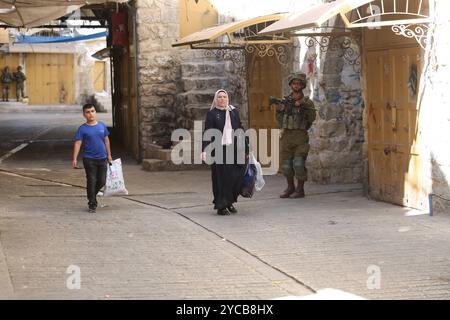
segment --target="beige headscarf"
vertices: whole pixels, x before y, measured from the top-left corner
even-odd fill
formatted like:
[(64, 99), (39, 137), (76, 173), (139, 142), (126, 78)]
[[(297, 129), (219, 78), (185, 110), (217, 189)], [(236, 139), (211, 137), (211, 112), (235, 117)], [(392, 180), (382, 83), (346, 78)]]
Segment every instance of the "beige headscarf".
[[(226, 116), (225, 123), (222, 136), (222, 145), (231, 145), (233, 142), (233, 129), (231, 123), (230, 111), (231, 111), (236, 108), (235, 107), (231, 105), (229, 105), (229, 100), (227, 91), (221, 89), (217, 91), (216, 91), (213, 102), (212, 102), (210, 110), (216, 108), (220, 110), (226, 110)], [(224, 108), (219, 107), (218, 104), (218, 96), (220, 92), (222, 92), (226, 94), (227, 102), (227, 106)]]

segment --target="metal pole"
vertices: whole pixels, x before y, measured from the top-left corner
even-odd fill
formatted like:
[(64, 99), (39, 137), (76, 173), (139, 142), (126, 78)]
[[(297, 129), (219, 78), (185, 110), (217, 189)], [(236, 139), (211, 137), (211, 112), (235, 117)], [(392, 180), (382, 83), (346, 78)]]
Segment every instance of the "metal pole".
[(143, 158), (141, 144), (141, 114), (140, 116), (141, 103), (139, 85), (140, 81), (139, 70), (140, 70), (139, 65), (139, 59), (138, 55), (139, 51), (139, 35), (137, 31), (138, 26), (137, 23), (137, 12), (136, 1), (133, 1), (133, 5), (131, 10), (133, 18), (133, 37), (134, 41), (135, 75), (135, 94), (136, 112), (135, 118), (137, 129), (136, 127), (137, 133), (137, 137), (135, 137), (137, 140), (137, 159), (138, 163), (141, 163)]
[(431, 194), (429, 194), (429, 216), (432, 217), (433, 215), (433, 195)]

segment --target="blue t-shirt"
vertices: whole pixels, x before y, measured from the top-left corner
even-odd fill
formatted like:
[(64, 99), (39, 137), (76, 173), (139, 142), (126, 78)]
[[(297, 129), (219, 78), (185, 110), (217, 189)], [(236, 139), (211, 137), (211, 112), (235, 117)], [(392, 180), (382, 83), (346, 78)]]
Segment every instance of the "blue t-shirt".
[(104, 139), (110, 134), (106, 126), (103, 122), (98, 122), (97, 124), (92, 126), (85, 124), (81, 125), (78, 129), (75, 136), (75, 141), (82, 141), (83, 145), (83, 158), (96, 159), (106, 159), (107, 157), (106, 147)]

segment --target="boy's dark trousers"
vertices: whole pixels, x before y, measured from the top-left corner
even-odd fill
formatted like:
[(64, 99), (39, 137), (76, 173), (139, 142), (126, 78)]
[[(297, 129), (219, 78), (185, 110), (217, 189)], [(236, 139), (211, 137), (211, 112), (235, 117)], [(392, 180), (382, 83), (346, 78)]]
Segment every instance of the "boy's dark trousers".
[(83, 162), (86, 174), (87, 184), (87, 196), (89, 201), (88, 204), (90, 208), (97, 208), (97, 202), (96, 195), (105, 184), (106, 183), (107, 167), (107, 159), (95, 159), (83, 158)]

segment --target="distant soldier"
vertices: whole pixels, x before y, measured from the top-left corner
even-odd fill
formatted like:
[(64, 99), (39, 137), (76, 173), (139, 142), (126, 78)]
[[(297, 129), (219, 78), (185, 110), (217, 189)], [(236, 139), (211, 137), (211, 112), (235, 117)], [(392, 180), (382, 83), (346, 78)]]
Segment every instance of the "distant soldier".
[(26, 77), (24, 73), (22, 71), (22, 67), (20, 66), (18, 66), (17, 70), (18, 71), (13, 74), (14, 79), (16, 82), (17, 83), (16, 88), (16, 92), (17, 102), (25, 97), (24, 90), (24, 83), (26, 79)]
[(2, 70), (2, 74), (0, 79), (2, 84), (2, 98), (3, 102), (9, 102), (9, 88), (10, 84), (13, 80), (13, 77), (9, 71), (9, 67), (7, 66)]

